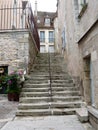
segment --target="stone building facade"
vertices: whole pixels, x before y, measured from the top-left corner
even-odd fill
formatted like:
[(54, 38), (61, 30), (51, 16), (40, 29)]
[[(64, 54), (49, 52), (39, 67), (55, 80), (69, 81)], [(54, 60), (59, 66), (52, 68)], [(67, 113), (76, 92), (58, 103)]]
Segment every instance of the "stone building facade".
[[(98, 42), (98, 16), (98, 1), (86, 0), (58, 0), (58, 21), (65, 18), (65, 20), (62, 24), (65, 25), (66, 29), (66, 46), (67, 60), (69, 73), (73, 76), (73, 79), (76, 84), (80, 86), (82, 99), (86, 102), (87, 106), (90, 105), (92, 109), (90, 109), (90, 121), (92, 124), (96, 124), (96, 121), (94, 120), (98, 120), (98, 117), (96, 116), (98, 108)], [(65, 1), (65, 7), (60, 8), (60, 7)], [(91, 118), (91, 115), (93, 115), (97, 118)], [(62, 15), (61, 11), (62, 13), (65, 9), (65, 14), (63, 13)], [(95, 126), (97, 130), (98, 128), (98, 126), (96, 125)], [(61, 26), (62, 28), (61, 24), (58, 26)], [(93, 110), (94, 110), (93, 112), (91, 111)]]
[[(9, 27), (9, 26), (0, 26), (0, 68), (4, 68), (8, 69), (8, 73), (10, 73), (13, 71), (20, 69), (25, 70), (28, 74), (32, 67), (33, 63), (37, 53), (38, 53), (39, 49), (39, 39), (37, 29), (33, 15), (32, 10), (32, 9), (28, 8), (31, 10), (26, 10), (25, 19), (22, 17), (18, 17), (16, 18), (17, 20), (13, 19), (15, 24), (15, 21), (17, 24), (18, 25), (14, 27), (16, 28), (12, 28), (12, 26)], [(3, 18), (4, 14), (4, 11), (1, 10), (7, 10), (5, 11), (7, 15), (8, 21), (5, 22), (5, 24), (6, 25), (7, 25), (7, 22), (12, 20), (10, 16), (11, 16), (11, 12), (14, 12), (14, 7), (14, 5), (12, 9), (10, 6), (10, 14), (9, 11), (9, 7), (8, 9), (4, 6), (6, 1), (6, 0), (3, 2), (3, 6), (2, 4), (2, 0), (0, 2), (0, 8), (1, 6), (4, 7), (0, 10), (0, 14), (1, 12)], [(26, 2), (27, 5), (28, 4), (27, 1), (18, 0), (12, 1), (11, 5), (14, 2), (22, 5), (22, 2)], [(19, 22), (21, 20), (22, 20), (25, 26), (21, 28), (18, 24)], [(16, 10), (15, 14), (13, 13), (14, 14), (12, 15), (18, 14), (16, 15), (17, 17), (19, 12), (17, 12)], [(3, 23), (4, 22), (3, 20), (5, 19), (0, 19), (1, 23)], [(17, 10), (19, 10), (21, 6), (17, 6)], [(25, 8), (23, 8), (24, 6), (21, 7), (22, 10), (25, 11)], [(8, 5), (9, 4), (9, 6), (11, 1), (9, 0), (9, 2), (7, 0)], [(0, 24), (0, 25), (4, 25), (2, 24)], [(24, 22), (27, 21), (29, 22)], [(21, 15), (21, 12), (20, 13)], [(25, 6), (26, 7), (26, 5)], [(17, 22), (18, 21), (18, 23)]]
[(35, 16), (36, 18), (38, 31), (40, 39), (40, 52), (43, 53), (51, 52), (52, 54), (55, 50), (55, 34), (54, 30), (55, 32), (54, 27), (54, 20), (56, 16), (56, 13), (54, 12), (47, 12), (37, 11), (37, 16)]

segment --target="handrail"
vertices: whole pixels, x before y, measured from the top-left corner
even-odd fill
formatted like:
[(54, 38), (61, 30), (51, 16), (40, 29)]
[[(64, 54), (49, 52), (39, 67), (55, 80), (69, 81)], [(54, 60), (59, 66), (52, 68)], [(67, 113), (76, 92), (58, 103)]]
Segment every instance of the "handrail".
[(49, 65), (49, 74), (50, 82), (50, 86), (49, 91), (50, 89), (50, 93), (51, 103), (53, 101), (52, 96), (52, 84), (51, 71), (51, 66), (50, 59), (51, 61), (50, 57), (50, 53), (48, 53)]

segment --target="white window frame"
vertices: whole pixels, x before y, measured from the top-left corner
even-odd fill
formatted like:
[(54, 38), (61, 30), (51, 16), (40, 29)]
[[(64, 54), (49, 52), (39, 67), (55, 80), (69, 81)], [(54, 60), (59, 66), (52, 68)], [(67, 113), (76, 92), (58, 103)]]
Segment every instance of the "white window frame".
[[(40, 43), (41, 42), (45, 43), (45, 31), (40, 31)], [(42, 32), (44, 34), (41, 35)]]
[[(54, 43), (54, 31), (49, 31), (48, 33), (49, 37), (48, 35), (49, 39), (48, 38), (49, 42), (50, 43)], [(51, 34), (52, 34), (52, 35), (51, 36)]]
[(50, 18), (45, 18), (45, 26), (50, 26)]

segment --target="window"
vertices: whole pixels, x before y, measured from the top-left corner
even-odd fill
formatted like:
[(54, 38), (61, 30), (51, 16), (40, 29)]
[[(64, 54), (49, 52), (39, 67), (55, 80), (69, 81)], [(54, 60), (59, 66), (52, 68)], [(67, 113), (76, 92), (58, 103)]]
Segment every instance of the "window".
[(45, 26), (50, 26), (50, 18), (45, 18)]
[(54, 41), (54, 32), (53, 31), (49, 31), (49, 43), (53, 43)]
[(54, 53), (54, 45), (49, 45), (49, 51), (50, 53)]
[(45, 42), (45, 31), (40, 31), (40, 42)]
[(41, 45), (40, 48), (40, 53), (45, 53), (46, 51), (45, 45)]

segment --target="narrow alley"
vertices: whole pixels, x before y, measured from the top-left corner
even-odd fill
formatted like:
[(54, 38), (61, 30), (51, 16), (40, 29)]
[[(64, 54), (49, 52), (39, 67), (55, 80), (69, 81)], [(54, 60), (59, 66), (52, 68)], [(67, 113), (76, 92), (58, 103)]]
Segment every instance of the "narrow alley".
[(45, 1), (41, 0), (0, 0), (0, 129), (3, 130), (98, 130), (98, 1), (86, 0), (47, 0)]

